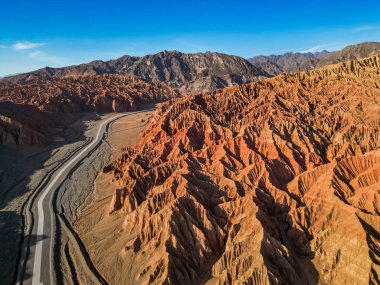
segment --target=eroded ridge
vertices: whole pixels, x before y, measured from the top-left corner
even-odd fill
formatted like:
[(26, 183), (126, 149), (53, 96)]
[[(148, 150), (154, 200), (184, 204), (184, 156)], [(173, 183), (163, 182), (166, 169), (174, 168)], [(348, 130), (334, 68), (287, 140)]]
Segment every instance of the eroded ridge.
[[(128, 148), (124, 154), (105, 170), (112, 173), (114, 190), (108, 214), (124, 218), (111, 235), (104, 231), (99, 239), (86, 241), (91, 255), (110, 284), (199, 284), (205, 282), (212, 284), (365, 284), (379, 282), (380, 240), (379, 194), (380, 184), (379, 122), (380, 106), (380, 54), (362, 60), (347, 62), (293, 75), (284, 75), (258, 82), (183, 98), (164, 104), (152, 117), (151, 124), (135, 146)], [(114, 240), (109, 247), (108, 239)]]
[(19, 83), (5, 82), (0, 83), (0, 100), (9, 100), (21, 104), (33, 105), (44, 111), (55, 112), (79, 112), (84, 111), (107, 112), (117, 112), (134, 111), (144, 104), (149, 104), (164, 101), (179, 96), (179, 93), (163, 83), (154, 83), (145, 81), (136, 77), (111, 74), (102, 74), (100, 75), (93, 75), (62, 78), (43, 78), (33, 77)]

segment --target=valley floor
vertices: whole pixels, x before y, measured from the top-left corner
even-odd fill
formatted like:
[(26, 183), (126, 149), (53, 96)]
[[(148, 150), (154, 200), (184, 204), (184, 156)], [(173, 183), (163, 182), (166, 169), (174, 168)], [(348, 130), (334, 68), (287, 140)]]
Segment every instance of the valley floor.
[(92, 128), (97, 117), (94, 113), (84, 113), (75, 115), (72, 119), (74, 121), (69, 128), (54, 135), (55, 141), (51, 143), (37, 146), (13, 145), (0, 145), (0, 242), (2, 249), (0, 256), (0, 276), (1, 284), (10, 284), (14, 278), (20, 253), (20, 245), (24, 238), (24, 230), (25, 222), (22, 214), (25, 210), (26, 204), (38, 187), (44, 176), (58, 164), (74, 149), (81, 143), (82, 137), (84, 130)]
[[(85, 137), (90, 137), (100, 122), (109, 118), (113, 114), (106, 114), (99, 117), (93, 113), (85, 113), (64, 132), (58, 133), (56, 141), (52, 143), (34, 147), (18, 146), (0, 146), (0, 243), (2, 247), (0, 258), (0, 284), (10, 284), (19, 278), (22, 257), (24, 253), (21, 245), (26, 239), (25, 224), (27, 224), (24, 217), (29, 200), (33, 201), (33, 197), (41, 186), (41, 181), (55, 169), (58, 165), (83, 143)], [(100, 277), (94, 269), (83, 245), (75, 232), (70, 225), (80, 217), (82, 208), (88, 205), (87, 210), (92, 204), (93, 200), (97, 201), (97, 196), (92, 194), (93, 184), (100, 169), (120, 153), (122, 148), (135, 142), (139, 133), (146, 125), (152, 111), (144, 111), (140, 113), (131, 114), (112, 123), (106, 133), (106, 139), (77, 167), (61, 185), (56, 197), (59, 220), (58, 238), (60, 246), (55, 248), (55, 253), (54, 257), (61, 268), (56, 272), (57, 278), (67, 284), (74, 284), (78, 281), (98, 283)], [(102, 178), (96, 178), (95, 190), (99, 189), (98, 185)], [(86, 216), (76, 223), (86, 222)], [(26, 280), (31, 280), (28, 276)]]
[[(109, 215), (110, 211), (110, 206), (115, 187), (113, 184), (111, 174), (100, 172), (94, 183), (94, 188), (92, 196), (93, 201), (84, 209), (80, 217), (73, 225), (84, 243), (95, 266), (101, 273), (107, 271), (117, 270), (113, 264), (107, 263), (107, 256), (118, 253), (104, 252), (100, 251), (96, 244), (105, 242), (111, 244), (115, 241), (112, 238), (108, 239), (105, 237), (117, 236), (113, 234), (118, 231), (120, 223), (123, 219), (123, 215)], [(136, 142), (139, 135), (145, 128), (152, 111), (147, 111), (135, 115), (122, 118), (118, 120), (113, 124), (106, 140), (113, 150), (113, 157), (119, 157), (122, 152), (122, 148), (133, 145)], [(110, 284), (117, 284), (116, 280), (110, 280), (106, 279)], [(107, 277), (113, 275), (107, 273)]]

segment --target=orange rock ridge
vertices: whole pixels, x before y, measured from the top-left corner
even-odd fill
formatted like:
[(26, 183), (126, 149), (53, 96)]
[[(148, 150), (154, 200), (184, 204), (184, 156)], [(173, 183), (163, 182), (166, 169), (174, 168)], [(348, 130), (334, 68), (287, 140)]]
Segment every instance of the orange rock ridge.
[(164, 101), (179, 96), (178, 92), (173, 90), (164, 84), (147, 82), (137, 78), (120, 75), (108, 74), (99, 75), (83, 76), (63, 78), (50, 78), (46, 79), (40, 78), (33, 78), (27, 82), (17, 83), (6, 82), (0, 83), (0, 100), (10, 100), (17, 103), (34, 105), (43, 111), (56, 112), (78, 112), (83, 111), (110, 112), (133, 111), (138, 109), (141, 105)]
[[(108, 213), (125, 217), (123, 224), (118, 224), (112, 237), (105, 232), (102, 239), (92, 241), (90, 254), (97, 263), (108, 264), (109, 269), (100, 271), (111, 284), (359, 284), (379, 284), (380, 262), (380, 154), (379, 150), (380, 96), (380, 54), (360, 60), (347, 62), (293, 75), (287, 74), (258, 82), (182, 98), (163, 105), (151, 118), (151, 124), (136, 144), (105, 170), (113, 172), (115, 189)], [(114, 239), (111, 247), (105, 247), (107, 239)]]

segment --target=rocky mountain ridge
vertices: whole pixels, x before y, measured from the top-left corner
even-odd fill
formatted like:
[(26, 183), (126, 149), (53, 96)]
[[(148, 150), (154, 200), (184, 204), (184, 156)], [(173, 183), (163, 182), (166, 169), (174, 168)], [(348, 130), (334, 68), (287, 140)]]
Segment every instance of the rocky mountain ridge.
[(248, 61), (240, 57), (213, 52), (187, 54), (176, 51), (164, 51), (159, 53), (142, 57), (124, 56), (116, 60), (104, 61), (95, 61), (85, 64), (60, 68), (52, 68), (48, 67), (29, 73), (8, 77), (1, 80), (4, 81), (18, 83), (38, 78), (38, 79), (61, 78), (92, 75), (107, 74), (115, 74), (131, 76), (137, 76), (145, 81), (158, 82), (163, 82), (174, 88), (179, 90), (183, 93), (194, 93), (212, 90), (232, 85), (241, 84), (247, 82), (256, 81), (264, 77), (268, 76), (265, 72), (249, 63)]
[[(257, 82), (186, 97), (162, 105), (152, 118), (151, 123), (136, 145), (127, 149), (125, 154), (105, 169), (113, 180), (114, 193), (107, 212), (81, 235), (94, 261), (107, 281), (113, 284), (320, 284), (379, 284), (380, 238), (380, 152), (379, 122), (380, 104), (380, 54), (357, 61), (350, 61), (307, 72), (283, 75)], [(123, 218), (117, 224), (101, 223), (106, 216)], [(103, 230), (94, 237), (93, 232), (98, 226)]]
[(97, 60), (89, 63), (58, 68), (46, 67), (32, 72), (10, 76), (0, 79), (3, 82), (24, 83), (31, 80), (74, 77), (105, 74), (116, 74), (130, 76), (136, 76), (146, 81), (165, 83), (184, 94), (193, 94), (256, 81), (286, 72), (290, 73), (308, 70), (326, 65), (369, 56), (380, 51), (380, 43), (370, 42), (348, 46), (340, 51), (332, 52), (325, 51), (313, 53), (286, 53), (282, 55), (258, 56), (247, 60), (240, 57), (216, 52), (194, 53), (184, 53), (177, 51), (165, 51), (141, 57), (127, 55), (114, 60), (106, 61)]
[(248, 59), (253, 65), (261, 68), (269, 74), (273, 76), (283, 73), (291, 73), (310, 70), (316, 68), (349, 60), (354, 60), (373, 55), (380, 52), (380, 43), (376, 42), (366, 42), (355, 45), (350, 45), (338, 51), (332, 52), (325, 51), (312, 53), (300, 53), (298, 52), (294, 53), (290, 52), (283, 55), (258, 56)]

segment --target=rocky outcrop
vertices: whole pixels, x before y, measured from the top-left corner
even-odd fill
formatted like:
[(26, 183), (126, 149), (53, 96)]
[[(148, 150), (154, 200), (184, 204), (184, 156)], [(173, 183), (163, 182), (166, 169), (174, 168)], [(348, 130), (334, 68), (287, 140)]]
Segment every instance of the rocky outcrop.
[[(363, 60), (347, 62), (308, 72), (280, 76), (259, 82), (186, 97), (163, 105), (151, 119), (151, 124), (135, 146), (127, 148), (124, 154), (104, 171), (112, 172), (114, 191), (107, 216), (122, 218), (122, 222), (112, 226), (112, 234), (101, 228), (96, 237), (87, 232), (90, 238), (85, 241), (99, 270), (111, 284), (353, 284), (379, 284), (380, 266), (379, 170), (380, 166), (379, 139), (380, 54)], [(94, 229), (101, 223), (101, 219), (94, 224)]]
[(0, 102), (0, 144), (4, 144), (11, 145), (15, 144), (34, 145), (42, 144), (47, 142), (51, 139), (45, 134), (46, 130), (55, 128), (56, 124), (49, 115), (41, 111), (34, 106), (20, 105), (9, 102)]
[(23, 83), (0, 83), (0, 89), (1, 99), (6, 99), (21, 104), (28, 104), (36, 106), (43, 111), (56, 112), (79, 112), (83, 111), (110, 112), (133, 111), (147, 104), (155, 103), (163, 101), (179, 96), (178, 92), (173, 91), (170, 87), (159, 83), (150, 83), (134, 77), (130, 77), (106, 74), (100, 75), (73, 77), (59, 79), (55, 78), (45, 79), (31, 79)]
[(101, 61), (95, 61), (85, 64), (60, 68), (53, 68), (47, 67), (33, 72), (9, 77), (2, 79), (2, 81), (17, 83), (21, 83), (26, 81), (53, 78), (63, 78), (75, 76), (83, 76), (103, 74), (118, 74), (130, 76), (137, 76), (146, 81), (166, 83), (173, 88), (177, 89), (184, 93), (194, 93), (213, 90), (223, 87), (255, 81), (268, 75), (258, 67), (257, 68), (241, 57), (211, 52), (203, 53), (187, 54), (176, 51), (164, 51), (159, 53), (142, 57), (138, 57), (124, 56), (118, 59), (105, 62)]
[(49, 140), (43, 134), (16, 121), (11, 118), (4, 116), (0, 115), (0, 144), (11, 145), (15, 144), (34, 145), (42, 144), (47, 142)]
[(300, 52), (292, 53), (292, 52), (281, 55), (258, 56), (248, 59), (253, 65), (259, 67), (270, 75), (277, 75), (283, 73), (292, 73), (301, 71), (305, 71), (331, 64), (337, 63), (349, 60), (355, 60), (376, 54), (380, 52), (380, 43), (374, 42), (367, 42), (348, 46), (341, 50), (333, 52), (329, 52), (325, 51), (313, 53), (298, 53)]

